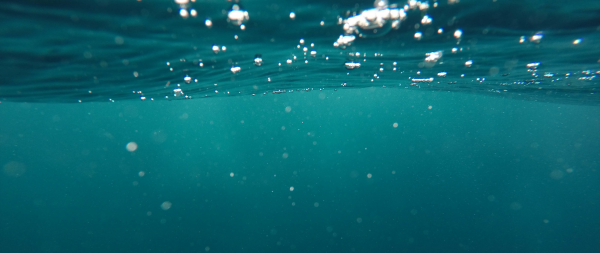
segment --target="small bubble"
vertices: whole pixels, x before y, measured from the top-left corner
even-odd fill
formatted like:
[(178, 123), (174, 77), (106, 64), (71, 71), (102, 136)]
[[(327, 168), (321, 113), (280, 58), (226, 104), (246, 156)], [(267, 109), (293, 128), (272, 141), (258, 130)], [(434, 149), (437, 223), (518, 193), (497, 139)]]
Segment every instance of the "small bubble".
[(183, 8), (181, 8), (179, 13), (181, 17), (186, 18), (190, 15), (189, 14), (187, 10)]
[(124, 44), (124, 40), (123, 37), (119, 36), (116, 36), (114, 40), (117, 45), (120, 45)]
[(416, 40), (420, 40), (422, 37), (422, 33), (421, 32), (417, 32), (414, 34), (414, 37)]
[(161, 208), (164, 210), (168, 210), (172, 207), (172, 203), (170, 201), (166, 201), (161, 204)]
[(462, 30), (458, 29), (454, 32), (454, 37), (458, 39), (459, 39), (461, 38), (463, 34)]
[(296, 15), (294, 12), (290, 12), (289, 16), (291, 20), (292, 18), (292, 20), (295, 19)]

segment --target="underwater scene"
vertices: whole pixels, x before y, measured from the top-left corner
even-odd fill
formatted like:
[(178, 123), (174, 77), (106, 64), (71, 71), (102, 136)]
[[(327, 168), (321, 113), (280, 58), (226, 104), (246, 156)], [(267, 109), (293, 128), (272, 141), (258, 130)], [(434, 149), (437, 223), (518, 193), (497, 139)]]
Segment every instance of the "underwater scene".
[(445, 0), (435, 1), (349, 0), (81, 0), (4, 0), (0, 8), (0, 252), (201, 252), (205, 253), (254, 252), (581, 252), (600, 253), (600, 0)]

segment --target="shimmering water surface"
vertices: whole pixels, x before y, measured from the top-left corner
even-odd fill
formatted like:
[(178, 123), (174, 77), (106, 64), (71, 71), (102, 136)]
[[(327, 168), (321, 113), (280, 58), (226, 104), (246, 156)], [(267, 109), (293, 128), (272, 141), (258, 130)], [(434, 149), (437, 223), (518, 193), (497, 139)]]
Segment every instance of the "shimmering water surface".
[(245, 1), (236, 3), (224, 1), (168, 1), (164, 0), (120, 1), (99, 0), (94, 1), (6, 1), (0, 8), (3, 26), (0, 32), (2, 43), (0, 99), (12, 101), (81, 102), (139, 99), (152, 100), (298, 92), (303, 90), (378, 87), (409, 89), (462, 91), (524, 99), (575, 103), (598, 104), (597, 94), (600, 65), (600, 1), (434, 1), (430, 2), (344, 1)]
[(55, 1), (11, 0), (0, 2), (0, 253), (116, 252), (293, 253), (483, 252), (598, 253), (600, 248), (600, 72), (600, 1), (564, 1), (452, 0), (421, 2), (338, 1), (112, 0)]

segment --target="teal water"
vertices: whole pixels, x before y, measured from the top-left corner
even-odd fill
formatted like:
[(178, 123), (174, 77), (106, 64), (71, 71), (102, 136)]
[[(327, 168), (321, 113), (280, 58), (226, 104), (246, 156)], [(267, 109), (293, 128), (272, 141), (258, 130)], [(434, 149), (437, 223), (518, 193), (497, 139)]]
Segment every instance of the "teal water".
[[(2, 124), (0, 139), (4, 172), (0, 179), (2, 252), (374, 252), (596, 252), (598, 245), (600, 200), (598, 166), (600, 112), (598, 108), (523, 101), (456, 93), (373, 89), (303, 93), (296, 96), (222, 98), (150, 103), (133, 102), (109, 103), (57, 104), (2, 103), (1, 118), (10, 120), (11, 124)], [(125, 146), (132, 141), (138, 144), (132, 153)], [(167, 211), (160, 207), (167, 200), (173, 205)]]
[[(598, 95), (600, 66), (600, 8), (597, 1), (430, 1), (428, 10), (406, 8), (406, 16), (395, 29), (392, 20), (375, 29), (365, 26), (345, 31), (343, 23), (373, 7), (373, 1), (246, 1), (239, 3), (251, 17), (240, 24), (226, 19), (234, 4), (226, 1), (106, 1), (25, 1), (0, 3), (0, 64), (0, 220), (0, 253), (37, 252), (249, 252), (569, 252), (596, 253), (600, 247), (600, 111)], [(340, 35), (356, 36), (352, 44), (334, 46)], [(384, 11), (403, 7), (390, 1)], [(458, 29), (464, 33), (458, 38), (453, 35)], [(426, 14), (433, 23), (422, 21)]]

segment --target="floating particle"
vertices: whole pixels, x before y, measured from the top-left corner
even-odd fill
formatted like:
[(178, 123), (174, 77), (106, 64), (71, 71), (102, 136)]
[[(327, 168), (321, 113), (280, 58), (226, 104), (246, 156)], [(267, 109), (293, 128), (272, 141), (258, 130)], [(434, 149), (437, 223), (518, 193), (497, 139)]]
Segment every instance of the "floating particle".
[(573, 44), (576, 45), (581, 43), (582, 41), (582, 39), (577, 39), (573, 41)]
[(289, 16), (291, 20), (292, 18), (292, 20), (295, 19), (296, 15), (294, 12), (290, 12)]
[(473, 62), (472, 60), (469, 60), (465, 62), (465, 66), (470, 67), (472, 66)]
[(172, 206), (172, 203), (170, 201), (166, 201), (161, 204), (161, 209), (165, 210), (169, 210)]
[(205, 26), (210, 27), (208, 28), (212, 27), (213, 24), (211, 20), (210, 19), (206, 19), (205, 22)]
[(235, 66), (231, 68), (231, 72), (235, 74), (241, 71), (241, 67), (237, 66)]
[(138, 147), (137, 143), (133, 142), (130, 142), (126, 144), (126, 147), (127, 151), (132, 152), (136, 151)]

